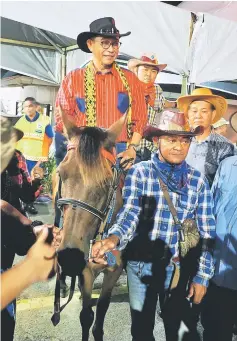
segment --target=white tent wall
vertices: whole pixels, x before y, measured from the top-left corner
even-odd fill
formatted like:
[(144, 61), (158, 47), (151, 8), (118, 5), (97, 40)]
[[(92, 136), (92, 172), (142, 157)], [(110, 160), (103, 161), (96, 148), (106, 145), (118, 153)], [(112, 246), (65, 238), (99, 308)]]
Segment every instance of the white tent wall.
[[(55, 2), (49, 1), (43, 3), (38, 1), (30, 2), (14, 1), (2, 2), (2, 16), (60, 34), (76, 39), (78, 33), (89, 30), (89, 24), (97, 18), (102, 17), (111, 16), (115, 18), (116, 24), (121, 33), (131, 31), (131, 35), (121, 39), (122, 43), (121, 52), (136, 56), (140, 56), (144, 52), (148, 52), (157, 53), (160, 63), (167, 63), (170, 69), (180, 74), (187, 73), (185, 66), (186, 55), (188, 48), (190, 21), (191, 17), (190, 12), (161, 3), (157, 1), (100, 1), (96, 2), (92, 1), (59, 1), (55, 7)], [(37, 13), (36, 17), (29, 15), (29, 13)]]
[(67, 52), (66, 59), (66, 73), (67, 73), (80, 67), (90, 59), (90, 54), (88, 54), (79, 49), (78, 49), (76, 50), (75, 50)]
[(216, 17), (212, 15), (199, 13), (197, 24), (196, 22), (191, 42), (186, 68), (190, 70), (189, 83), (200, 83), (209, 81), (233, 80), (237, 78), (237, 69), (236, 65), (237, 57), (237, 23)]
[(1, 44), (1, 68), (9, 70), (14, 71), (18, 73), (37, 78), (43, 80), (51, 82), (54, 84), (59, 84), (61, 79), (61, 55), (57, 52), (40, 49), (24, 47)]
[[(160, 63), (167, 63), (170, 70), (183, 75), (189, 75), (189, 82), (199, 84), (207, 81), (236, 79), (237, 44), (235, 23), (206, 14), (204, 16), (204, 23), (202, 23), (202, 15), (199, 15), (199, 20), (195, 28), (190, 47), (189, 43), (191, 12), (156, 1), (85, 1), (59, 1), (55, 7), (55, 2), (49, 1), (43, 3), (38, 1), (27, 2), (19, 1), (4, 1), (2, 5), (2, 16), (44, 29), (62, 34), (75, 39), (80, 32), (89, 30), (89, 24), (98, 17), (111, 16), (115, 18), (116, 24), (121, 33), (132, 31), (131, 36), (122, 38), (121, 52), (138, 57), (144, 52), (156, 53)], [(68, 70), (79, 67), (84, 61), (79, 52), (73, 52), (68, 58)], [(32, 16), (28, 13), (37, 13), (37, 16)], [(47, 11), (44, 10), (47, 5)]]
[(209, 13), (218, 17), (233, 21), (237, 21), (237, 2), (235, 1), (183, 1), (177, 6), (180, 8), (185, 9), (191, 11), (195, 13), (202, 12)]

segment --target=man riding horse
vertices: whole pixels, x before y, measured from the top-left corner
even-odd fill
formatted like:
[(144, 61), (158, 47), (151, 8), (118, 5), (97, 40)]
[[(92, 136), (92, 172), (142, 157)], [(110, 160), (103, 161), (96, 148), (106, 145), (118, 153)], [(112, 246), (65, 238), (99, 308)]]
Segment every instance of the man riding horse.
[[(119, 53), (119, 48), (121, 45), (119, 38), (130, 35), (131, 32), (121, 34), (115, 25), (114, 19), (110, 17), (96, 19), (90, 25), (90, 31), (80, 33), (77, 38), (77, 42), (79, 47), (83, 52), (92, 53), (92, 59), (85, 68), (71, 71), (63, 80), (57, 96), (56, 105), (56, 109), (60, 105), (65, 114), (67, 114), (77, 126), (103, 127), (107, 129), (123, 115), (128, 111), (127, 127), (125, 127), (116, 142), (116, 146), (118, 157), (121, 157), (121, 163), (130, 158), (130, 161), (124, 169), (129, 169), (136, 158), (136, 149), (142, 137), (142, 132), (147, 120), (145, 97), (144, 90), (142, 84), (133, 73), (120, 67), (115, 61)], [(55, 114), (56, 124), (56, 132), (63, 132), (63, 126), (61, 116), (57, 109)]]

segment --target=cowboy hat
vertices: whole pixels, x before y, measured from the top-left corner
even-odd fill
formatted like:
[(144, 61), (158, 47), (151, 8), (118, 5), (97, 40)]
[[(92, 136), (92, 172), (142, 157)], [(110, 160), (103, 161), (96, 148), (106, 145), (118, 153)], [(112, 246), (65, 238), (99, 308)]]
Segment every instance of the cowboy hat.
[(115, 20), (111, 17), (107, 17), (103, 18), (100, 18), (94, 21), (90, 24), (90, 31), (80, 33), (77, 38), (77, 43), (80, 49), (85, 52), (90, 53), (92, 52), (88, 49), (87, 42), (87, 40), (97, 36), (99, 36), (111, 38), (117, 38), (117, 39), (121, 37), (130, 35), (131, 33), (132, 32), (123, 33), (125, 34), (120, 34), (118, 29), (116, 28), (115, 24)]
[(229, 123), (223, 116), (222, 118), (212, 125), (214, 129), (218, 128), (224, 125), (229, 125)]
[(231, 128), (237, 133), (237, 110), (236, 112), (232, 114), (229, 120)]
[(182, 96), (178, 98), (177, 103), (177, 107), (186, 114), (187, 114), (189, 106), (193, 101), (205, 101), (210, 103), (215, 107), (216, 113), (215, 117), (213, 119), (212, 124), (216, 123), (221, 117), (223, 117), (226, 112), (228, 106), (227, 102), (225, 98), (220, 96), (214, 95), (210, 89), (206, 88), (196, 88), (198, 89), (194, 89), (191, 95)]
[(16, 115), (4, 113), (1, 113), (1, 117), (2, 116), (8, 119), (9, 121), (10, 119), (11, 124), (14, 126), (17, 122), (23, 115)]
[(201, 126), (196, 127), (194, 130), (186, 130), (185, 128), (186, 122), (185, 118), (184, 113), (180, 112), (167, 111), (162, 112), (160, 116), (156, 118), (155, 125), (153, 126), (149, 125), (144, 129), (143, 136), (148, 140), (154, 137), (167, 136), (181, 136), (192, 137), (203, 134), (204, 128)]
[(6, 117), (0, 116), (1, 128), (1, 143), (0, 141), (1, 147), (1, 172), (6, 168), (8, 164), (11, 159), (15, 149), (15, 143), (23, 137), (23, 132), (17, 129), (12, 127), (11, 123)]
[(158, 72), (162, 71), (167, 65), (168, 64), (160, 64), (159, 65), (158, 60), (154, 54), (143, 54), (140, 59), (130, 59), (128, 62), (128, 69), (135, 73), (136, 72), (136, 68), (141, 65), (146, 65), (151, 66), (157, 69)]

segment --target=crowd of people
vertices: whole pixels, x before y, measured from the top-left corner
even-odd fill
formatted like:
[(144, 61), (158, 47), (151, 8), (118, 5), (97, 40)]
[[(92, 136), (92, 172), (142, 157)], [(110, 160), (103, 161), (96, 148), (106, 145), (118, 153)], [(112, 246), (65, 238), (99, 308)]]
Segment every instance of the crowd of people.
[[(159, 63), (155, 55), (144, 53), (140, 58), (128, 60), (128, 70), (121, 68), (116, 62), (122, 37), (128, 36), (130, 32), (120, 33), (113, 18), (107, 17), (92, 21), (89, 31), (80, 33), (77, 38), (78, 47), (93, 56), (85, 68), (73, 70), (63, 80), (58, 93), (55, 106), (55, 133), (52, 128), (49, 118), (39, 113), (37, 101), (32, 97), (27, 97), (24, 102), (24, 115), (17, 122), (14, 129), (6, 118), (1, 117), (1, 172), (2, 259), (1, 272), (2, 330), (3, 340), (13, 340), (15, 320), (15, 297), (31, 283), (49, 278), (55, 273), (57, 248), (62, 236), (58, 229), (38, 221), (33, 222), (26, 216), (26, 212), (38, 213), (33, 204), (43, 177), (43, 163), (48, 160), (49, 148), (55, 135), (56, 152), (55, 157), (58, 166), (67, 153), (67, 141), (61, 111), (77, 126), (96, 126), (108, 128), (122, 116), (126, 114), (126, 124), (116, 143), (117, 166), (124, 164), (123, 205), (114, 222), (101, 241), (93, 244), (90, 262), (107, 264), (105, 253), (115, 250), (123, 251), (128, 284), (131, 313), (131, 332), (133, 341), (149, 341), (160, 340), (153, 333), (156, 313), (160, 313), (163, 319), (167, 341), (179, 341), (181, 320), (186, 324), (188, 330), (182, 340), (201, 340), (196, 326), (200, 318), (204, 330), (203, 341), (231, 341), (234, 327), (237, 322), (237, 151), (235, 145), (225, 137), (228, 126), (237, 133), (237, 113), (233, 114), (228, 122), (225, 118), (228, 107), (226, 99), (205, 88), (194, 89), (190, 95), (181, 96), (175, 101), (166, 100), (159, 85), (155, 81), (158, 74), (168, 65)], [(12, 268), (15, 253), (28, 256), (23, 261)], [(52, 241), (46, 241), (50, 229), (54, 231)], [(158, 297), (161, 311), (156, 310)]]

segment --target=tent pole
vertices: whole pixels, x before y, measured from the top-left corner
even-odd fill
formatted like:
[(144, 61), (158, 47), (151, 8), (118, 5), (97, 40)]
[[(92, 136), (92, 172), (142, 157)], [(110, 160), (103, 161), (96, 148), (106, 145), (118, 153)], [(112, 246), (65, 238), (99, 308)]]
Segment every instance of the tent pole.
[(195, 88), (195, 83), (190, 83), (189, 88), (189, 94), (191, 94)]
[(66, 75), (66, 59), (67, 57), (66, 52), (65, 50), (62, 56), (61, 65), (61, 80), (63, 80)]
[(47, 34), (46, 34), (40, 29), (36, 27), (34, 27), (44, 38), (48, 40), (50, 44), (54, 46), (56, 50), (59, 50), (57, 51), (61, 54), (65, 53), (64, 52), (58, 45), (53, 42), (53, 40), (50, 40), (52, 39), (48, 37)]
[(56, 48), (53, 46), (41, 44), (33, 43), (22, 41), (14, 40), (10, 39), (0, 38), (0, 43), (2, 44), (18, 46), (21, 46), (29, 48), (33, 48), (46, 49), (55, 51)]

